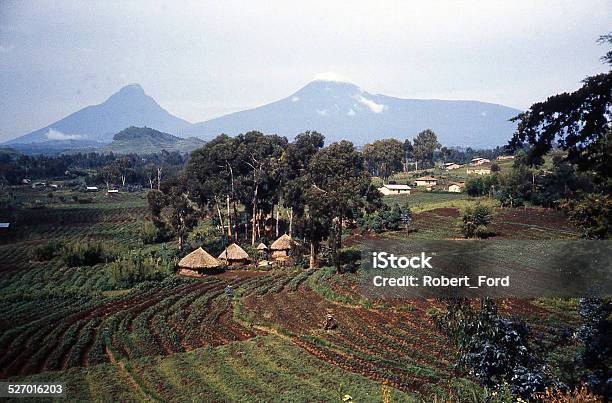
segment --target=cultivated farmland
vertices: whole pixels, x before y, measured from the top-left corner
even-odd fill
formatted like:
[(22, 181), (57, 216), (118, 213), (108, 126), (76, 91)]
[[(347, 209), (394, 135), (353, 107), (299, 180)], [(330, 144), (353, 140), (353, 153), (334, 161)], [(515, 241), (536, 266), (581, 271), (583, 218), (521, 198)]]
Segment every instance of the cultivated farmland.
[[(120, 200), (96, 199), (88, 204), (59, 203), (38, 209), (23, 207), (9, 213), (15, 225), (9, 237), (4, 237), (0, 246), (1, 271), (0, 276), (0, 364), (2, 378), (26, 380), (61, 380), (68, 383), (71, 400), (94, 398), (105, 400), (200, 398), (223, 400), (281, 399), (336, 400), (347, 394), (358, 400), (378, 401), (385, 387), (396, 400), (427, 399), (477, 387), (467, 375), (457, 373), (454, 366), (455, 346), (433, 325), (432, 312), (443, 308), (439, 303), (423, 300), (384, 303), (358, 299), (354, 292), (359, 276), (353, 273), (335, 277), (333, 269), (304, 270), (290, 267), (268, 271), (238, 270), (198, 279), (170, 275), (158, 281), (144, 281), (131, 288), (120, 288), (113, 281), (111, 263), (100, 262), (90, 266), (67, 267), (59, 257), (37, 262), (31, 250), (52, 240), (68, 243), (83, 239), (103, 240), (115, 248), (146, 251), (174, 248), (174, 244), (143, 246), (139, 233), (146, 210), (143, 194), (122, 194)], [(498, 209), (494, 229), (498, 237), (536, 237), (544, 233), (552, 237), (576, 237), (576, 232), (556, 212)], [(458, 208), (436, 208), (435, 203), (415, 215), (412, 229), (393, 232), (385, 236), (413, 239), (446, 239), (458, 236), (454, 226), (459, 216)], [(573, 320), (548, 303), (506, 301), (502, 309), (537, 322), (554, 314), (558, 321), (538, 327), (546, 334), (557, 324)], [(337, 327), (327, 331), (321, 326), (327, 314), (334, 318)], [(350, 235), (345, 244), (358, 244), (360, 235)], [(232, 297), (223, 292), (229, 285), (235, 291)]]

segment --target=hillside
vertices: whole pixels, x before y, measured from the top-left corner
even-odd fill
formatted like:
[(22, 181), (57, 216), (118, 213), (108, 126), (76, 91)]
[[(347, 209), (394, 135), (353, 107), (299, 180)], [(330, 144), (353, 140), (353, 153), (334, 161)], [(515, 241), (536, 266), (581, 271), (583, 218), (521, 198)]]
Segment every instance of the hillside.
[(129, 126), (142, 126), (155, 127), (163, 131), (175, 132), (190, 125), (190, 123), (171, 114), (161, 107), (153, 98), (146, 94), (141, 86), (136, 83), (122, 88), (101, 104), (88, 106), (62, 119), (47, 126), (7, 142), (6, 144), (24, 144), (53, 142), (62, 144), (68, 148), (79, 148), (91, 146), (91, 143), (107, 143), (111, 141), (115, 133)]
[(185, 139), (147, 127), (137, 127), (131, 126), (114, 135), (112, 142), (101, 149), (101, 151), (122, 154), (132, 153), (143, 154), (156, 153), (164, 150), (169, 151), (190, 152), (204, 144), (204, 141), (198, 138), (187, 138)]
[(182, 135), (198, 136), (207, 140), (221, 133), (235, 135), (251, 130), (257, 130), (267, 133), (274, 133), (292, 138), (297, 134), (309, 130), (317, 130), (325, 135), (327, 143), (347, 139), (359, 146), (377, 139), (393, 137), (402, 139), (411, 138), (424, 129), (431, 128), (436, 132), (441, 143), (446, 145), (479, 148), (495, 147), (506, 144), (515, 129), (515, 125), (507, 120), (521, 112), (506, 106), (475, 101), (411, 99), (404, 99), (369, 93), (352, 83), (324, 78), (313, 81), (284, 99), (249, 110), (237, 112), (190, 126), (178, 133)]

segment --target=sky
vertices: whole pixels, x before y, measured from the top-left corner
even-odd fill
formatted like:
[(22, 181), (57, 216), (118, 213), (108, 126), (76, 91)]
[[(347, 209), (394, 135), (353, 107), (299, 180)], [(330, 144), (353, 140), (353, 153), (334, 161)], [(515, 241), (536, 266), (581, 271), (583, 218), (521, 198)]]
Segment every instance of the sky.
[(370, 93), (409, 98), (465, 99), (497, 103), (522, 109), (555, 93), (577, 89), (584, 77), (608, 70), (598, 59), (608, 50), (595, 42), (599, 36), (612, 30), (612, 0), (553, 1), (549, 0), (459, 1), (455, 0), (371, 1), (176, 1), (14, 1), (0, 0), (0, 142), (45, 126), (87, 105), (101, 103), (124, 85), (137, 82), (166, 110), (193, 123), (239, 110), (255, 107), (289, 96), (324, 71), (344, 76)]

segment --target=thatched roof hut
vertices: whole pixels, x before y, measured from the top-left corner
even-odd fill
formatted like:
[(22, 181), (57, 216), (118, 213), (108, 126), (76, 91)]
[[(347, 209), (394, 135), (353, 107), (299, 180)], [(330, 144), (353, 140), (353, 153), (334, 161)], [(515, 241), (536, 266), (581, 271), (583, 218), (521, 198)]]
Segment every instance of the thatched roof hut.
[(293, 244), (292, 238), (288, 235), (284, 234), (271, 244), (270, 249), (274, 251), (286, 250), (287, 251), (291, 249)]
[(248, 263), (249, 259), (249, 255), (240, 246), (235, 243), (231, 243), (219, 256), (218, 259), (225, 261), (229, 264), (243, 264)]
[(263, 242), (259, 244), (256, 249), (260, 251), (266, 251), (268, 248)]
[(203, 249), (200, 246), (199, 248), (190, 253), (184, 257), (179, 261), (179, 267), (188, 271), (196, 272), (198, 271), (210, 269), (218, 269), (222, 264), (219, 260), (215, 258)]
[(282, 258), (288, 256), (288, 252), (292, 249), (293, 243), (292, 239), (288, 234), (284, 234), (271, 244), (270, 249), (272, 252), (272, 258)]

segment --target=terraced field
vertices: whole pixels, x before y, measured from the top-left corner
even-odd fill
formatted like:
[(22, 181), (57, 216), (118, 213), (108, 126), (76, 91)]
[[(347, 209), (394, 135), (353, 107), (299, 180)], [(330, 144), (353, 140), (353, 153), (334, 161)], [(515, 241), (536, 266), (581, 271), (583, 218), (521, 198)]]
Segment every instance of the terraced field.
[[(392, 401), (429, 400), (435, 395), (443, 395), (457, 384), (473, 385), (454, 369), (454, 351), (452, 343), (434, 327), (429, 311), (442, 307), (430, 300), (361, 302), (356, 293), (356, 275), (334, 276), (332, 269), (304, 270), (290, 268), (267, 271), (238, 270), (198, 279), (170, 275), (160, 282), (143, 281), (131, 289), (118, 289), (110, 280), (109, 265), (104, 263), (89, 267), (65, 267), (57, 257), (47, 262), (32, 262), (31, 248), (53, 238), (69, 242), (84, 238), (105, 239), (130, 250), (162, 246), (143, 246), (137, 231), (145, 209), (142, 197), (134, 194), (124, 205), (107, 200), (85, 205), (59, 205), (18, 216), (16, 230), (0, 242), (0, 378), (27, 380), (63, 380), (69, 384), (69, 400), (236, 400), (340, 400), (346, 393), (358, 401), (380, 401), (383, 390), (391, 394)], [(522, 210), (498, 211), (494, 222), (499, 222), (498, 237), (512, 236), (521, 228), (520, 237), (542, 228), (556, 236), (574, 236), (574, 230), (549, 211), (541, 220)], [(442, 208), (415, 214), (413, 232), (396, 232), (389, 236), (422, 239), (440, 239), (457, 237), (454, 226), (460, 214), (456, 208)], [(563, 309), (554, 310), (526, 301), (503, 301), (502, 310), (531, 319), (545, 332), (547, 326), (542, 320), (553, 312), (561, 318)], [(326, 315), (333, 317), (335, 328), (324, 330)], [(225, 293), (228, 285), (233, 289), (233, 297)], [(346, 244), (360, 240), (352, 236)]]
[[(244, 342), (232, 343), (216, 348), (203, 348), (188, 352), (99, 365), (87, 369), (75, 368), (67, 371), (43, 373), (23, 378), (28, 381), (59, 381), (68, 384), (68, 395), (72, 401), (253, 401), (342, 401), (343, 396), (350, 395), (354, 401), (381, 402), (383, 389), (380, 383), (343, 369), (316, 358), (287, 340), (274, 336), (258, 336)], [(387, 387), (391, 401), (416, 402), (418, 397)]]

